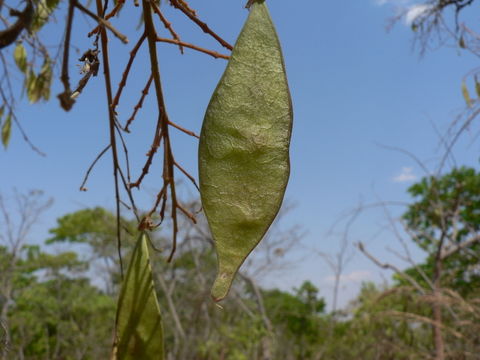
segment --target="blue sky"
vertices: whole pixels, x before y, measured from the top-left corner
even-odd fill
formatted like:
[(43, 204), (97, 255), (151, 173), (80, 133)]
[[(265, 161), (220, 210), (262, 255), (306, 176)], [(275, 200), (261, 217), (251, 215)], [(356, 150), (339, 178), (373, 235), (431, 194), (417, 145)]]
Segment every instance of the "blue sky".
[[(285, 274), (264, 278), (264, 284), (289, 289), (308, 279), (312, 280), (328, 300), (331, 295), (331, 270), (315, 251), (333, 254), (338, 250), (339, 237), (328, 233), (335, 222), (358, 204), (386, 200), (409, 201), (405, 189), (424, 174), (416, 163), (404, 154), (382, 148), (379, 144), (402, 148), (414, 154), (433, 169), (442, 155), (436, 130), (444, 133), (453, 119), (465, 110), (460, 88), (462, 77), (476, 65), (476, 58), (455, 47), (442, 48), (429, 52), (422, 58), (412, 46), (413, 32), (402, 20), (390, 32), (385, 29), (398, 6), (411, 6), (413, 2), (401, 1), (347, 0), (299, 2), (270, 0), (268, 4), (282, 44), (294, 107), (294, 128), (291, 149), (292, 173), (285, 198), (296, 206), (285, 219), (285, 226), (301, 225), (307, 231), (303, 244), (309, 254)], [(60, 109), (55, 98), (49, 103), (30, 106), (24, 100), (18, 114), (31, 140), (48, 155), (44, 158), (31, 151), (15, 129), (8, 151), (0, 151), (1, 182), (0, 191), (11, 195), (13, 187), (23, 191), (34, 188), (43, 190), (55, 199), (54, 205), (43, 218), (32, 237), (32, 241), (42, 241), (58, 216), (89, 206), (101, 206), (114, 209), (114, 195), (110, 157), (103, 158), (91, 176), (86, 193), (78, 190), (86, 169), (108, 140), (108, 128), (102, 77), (90, 81), (72, 111), (67, 113)], [(172, 120), (198, 133), (209, 98), (225, 67), (225, 61), (187, 50), (183, 57), (173, 45), (160, 44), (158, 53), (169, 115)], [(398, 249), (399, 243), (385, 226), (388, 222), (383, 210), (372, 210), (360, 215), (350, 232), (349, 242), (363, 241), (383, 260), (402, 264), (387, 248)], [(242, 1), (209, 0), (190, 0), (190, 4), (215, 31), (233, 44), (247, 15)], [(139, 173), (151, 141), (155, 119), (153, 101), (147, 101), (128, 138), (135, 175)], [(343, 275), (342, 303), (354, 295), (362, 280), (382, 280), (381, 273), (389, 279), (390, 275), (381, 271), (352, 248), (353, 256)], [(165, 12), (184, 41), (225, 53), (221, 47), (165, 4)], [(133, 89), (124, 96), (124, 103), (119, 107), (120, 121), (126, 121), (147, 79), (147, 60), (141, 52), (128, 84)], [(174, 131), (173, 145), (177, 160), (196, 177), (197, 140)], [(472, 133), (464, 136), (454, 150), (458, 164), (477, 166), (479, 146)], [(134, 35), (126, 47), (111, 37), (112, 52), (110, 56), (117, 78), (126, 62), (124, 56), (136, 42)], [(90, 29), (82, 16), (76, 16), (74, 42), (80, 53), (91, 46), (91, 40), (83, 35)], [(149, 206), (148, 197), (157, 191), (161, 181), (157, 163), (139, 196), (140, 203)], [(116, 27), (130, 35), (138, 23), (137, 10), (129, 3)], [(62, 32), (53, 27), (46, 31), (47, 39), (54, 45)], [(73, 81), (79, 78), (73, 53), (70, 67)], [(52, 94), (62, 91), (56, 82)], [(160, 25), (161, 36), (169, 36)], [(186, 189), (184, 194), (194, 194), (194, 190)], [(393, 215), (398, 215), (401, 210), (393, 208)], [(58, 21), (63, 23), (63, 14), (58, 14)], [(414, 251), (418, 259), (422, 254)]]

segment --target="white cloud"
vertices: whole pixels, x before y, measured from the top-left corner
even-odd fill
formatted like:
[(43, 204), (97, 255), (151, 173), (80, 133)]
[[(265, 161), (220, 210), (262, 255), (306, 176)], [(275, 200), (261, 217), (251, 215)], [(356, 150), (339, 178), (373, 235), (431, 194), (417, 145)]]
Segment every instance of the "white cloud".
[(432, 5), (426, 4), (417, 4), (409, 7), (405, 14), (405, 22), (407, 25), (411, 25), (414, 21), (420, 17), (427, 15), (430, 9), (432, 9)]
[[(372, 278), (372, 274), (370, 271), (364, 270), (357, 270), (346, 274), (342, 274), (340, 277), (340, 282), (341, 284), (352, 283), (360, 283), (364, 281), (368, 280)], [(331, 275), (324, 278), (325, 282), (333, 284), (335, 281), (335, 276)]]
[(395, 7), (398, 14), (403, 16), (404, 22), (408, 27), (416, 20), (420, 17), (428, 15), (429, 10), (431, 10), (433, 6), (430, 4), (421, 3), (419, 0), (373, 0), (377, 6), (391, 5)]
[(413, 181), (417, 179), (417, 177), (413, 172), (413, 168), (409, 167), (402, 167), (402, 169), (399, 175), (396, 176), (392, 178), (393, 182), (395, 182), (400, 183)]

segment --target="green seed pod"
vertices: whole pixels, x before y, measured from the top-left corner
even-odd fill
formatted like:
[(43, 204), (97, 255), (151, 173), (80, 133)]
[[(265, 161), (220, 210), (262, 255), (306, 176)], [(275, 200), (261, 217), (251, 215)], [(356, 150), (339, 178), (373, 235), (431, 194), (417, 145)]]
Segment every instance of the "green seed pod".
[(245, 259), (261, 240), (277, 215), (283, 199), (289, 176), (289, 148), (293, 116), (291, 101), (280, 44), (265, 2), (256, 0), (251, 7), (250, 13), (236, 43), (225, 71), (209, 103), (201, 131), (199, 147), (199, 169), (200, 191), (204, 210), (215, 242), (218, 261), (218, 273), (211, 292), (214, 301), (220, 301), (226, 296), (236, 273)]
[(112, 357), (111, 358), (117, 360), (164, 360), (162, 320), (153, 282), (153, 278), (149, 255), (147, 235), (143, 232), (137, 241), (121, 290), (117, 308), (116, 325), (116, 334)]

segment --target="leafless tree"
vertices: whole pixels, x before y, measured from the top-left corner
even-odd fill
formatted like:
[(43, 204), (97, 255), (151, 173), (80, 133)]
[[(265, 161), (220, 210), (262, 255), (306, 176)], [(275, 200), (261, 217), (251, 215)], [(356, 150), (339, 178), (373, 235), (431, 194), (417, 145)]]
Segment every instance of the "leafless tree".
[(35, 224), (37, 224), (42, 214), (52, 205), (52, 199), (45, 199), (44, 194), (38, 190), (33, 190), (25, 194), (15, 191), (11, 200), (0, 193), (0, 245), (4, 248), (8, 261), (5, 262), (0, 274), (0, 294), (1, 298), (0, 307), (0, 319), (4, 333), (4, 346), (1, 353), (2, 359), (8, 360), (8, 345), (10, 342), (9, 321), (8, 314), (12, 302), (14, 289), (13, 284), (13, 275), (16, 270), (22, 247), (28, 243), (29, 237)]

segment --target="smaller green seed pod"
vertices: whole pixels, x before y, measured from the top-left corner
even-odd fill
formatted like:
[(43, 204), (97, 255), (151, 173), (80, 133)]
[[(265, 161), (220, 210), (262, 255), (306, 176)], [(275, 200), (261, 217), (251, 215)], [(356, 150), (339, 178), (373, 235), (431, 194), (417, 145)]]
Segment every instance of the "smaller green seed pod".
[(150, 261), (148, 241), (146, 233), (142, 233), (139, 237), (131, 257), (126, 275), (123, 281), (117, 308), (115, 337), (115, 341), (111, 358), (115, 360), (164, 360), (164, 344), (162, 319), (153, 281), (153, 276)]
[(227, 294), (237, 271), (246, 258), (261, 240), (277, 215), (283, 199), (289, 176), (289, 148), (293, 115), (291, 102), (279, 40), (265, 3), (258, 0), (252, 4), (248, 18), (238, 38), (225, 71), (213, 94), (206, 112), (200, 136), (199, 151), (199, 170), (200, 190), (203, 207), (215, 242), (218, 261), (218, 273), (211, 292), (214, 301), (221, 301)]

